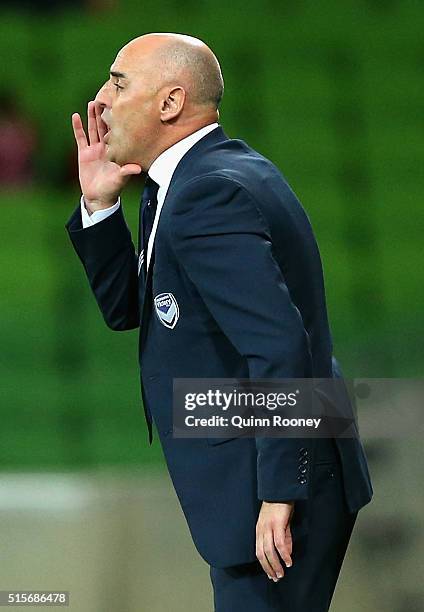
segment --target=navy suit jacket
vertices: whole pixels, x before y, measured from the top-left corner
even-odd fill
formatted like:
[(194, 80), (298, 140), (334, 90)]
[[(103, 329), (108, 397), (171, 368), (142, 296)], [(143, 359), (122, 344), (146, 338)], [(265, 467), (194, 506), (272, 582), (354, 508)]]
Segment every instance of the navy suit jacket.
[[(213, 439), (179, 439), (172, 436), (173, 378), (288, 378), (340, 376), (332, 352), (320, 256), (308, 217), (277, 167), (241, 140), (228, 138), (220, 126), (198, 141), (178, 163), (167, 193), (155, 239), (154, 266), (150, 266), (145, 290), (137, 275), (137, 255), (121, 208), (106, 220), (82, 230), (79, 206), (66, 226), (83, 265), (107, 325), (116, 331), (140, 327), (139, 352), (143, 401), (148, 422), (152, 417), (157, 427), (170, 474), (195, 543), (205, 560), (218, 568), (255, 561), (255, 527), (261, 501), (311, 500), (310, 473), (318, 440), (253, 438)], [(359, 438), (336, 440), (342, 465), (345, 496), (349, 510), (354, 513), (371, 499), (372, 491), (365, 455)], [(154, 311), (154, 297), (171, 292), (179, 306), (178, 319), (173, 327), (164, 325)], [(305, 456), (306, 447), (309, 461), (305, 478), (300, 472)]]

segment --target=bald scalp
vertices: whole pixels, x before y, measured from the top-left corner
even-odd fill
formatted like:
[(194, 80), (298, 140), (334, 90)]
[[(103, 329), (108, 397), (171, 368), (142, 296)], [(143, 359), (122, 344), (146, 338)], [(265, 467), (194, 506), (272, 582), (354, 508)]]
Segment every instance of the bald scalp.
[(153, 56), (155, 67), (159, 75), (158, 84), (162, 87), (168, 84), (174, 84), (183, 86), (191, 103), (202, 106), (209, 106), (217, 110), (223, 97), (224, 85), (221, 69), (218, 60), (211, 50), (200, 40), (184, 35), (174, 35), (173, 37), (165, 38), (162, 44), (154, 51)]

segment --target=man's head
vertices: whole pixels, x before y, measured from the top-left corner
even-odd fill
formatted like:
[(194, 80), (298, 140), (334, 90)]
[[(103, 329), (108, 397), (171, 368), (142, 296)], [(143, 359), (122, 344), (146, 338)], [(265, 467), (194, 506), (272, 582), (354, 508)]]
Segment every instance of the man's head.
[(120, 50), (110, 70), (110, 78), (98, 92), (95, 101), (102, 110), (102, 118), (110, 130), (105, 137), (108, 148), (108, 158), (122, 166), (127, 163), (138, 163), (146, 172), (159, 154), (181, 139), (208, 124), (218, 120), (219, 114), (218, 108), (223, 94), (223, 79), (218, 61), (213, 53), (202, 41), (186, 35), (157, 33), (144, 35), (133, 40)]

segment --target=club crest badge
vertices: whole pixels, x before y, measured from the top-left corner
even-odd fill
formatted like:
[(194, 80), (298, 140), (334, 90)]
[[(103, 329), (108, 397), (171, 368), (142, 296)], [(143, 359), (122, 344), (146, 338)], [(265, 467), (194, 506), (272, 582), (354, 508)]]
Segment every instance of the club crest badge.
[(160, 322), (166, 327), (173, 330), (179, 320), (179, 309), (177, 301), (172, 293), (160, 293), (154, 299), (154, 303), (156, 314)]

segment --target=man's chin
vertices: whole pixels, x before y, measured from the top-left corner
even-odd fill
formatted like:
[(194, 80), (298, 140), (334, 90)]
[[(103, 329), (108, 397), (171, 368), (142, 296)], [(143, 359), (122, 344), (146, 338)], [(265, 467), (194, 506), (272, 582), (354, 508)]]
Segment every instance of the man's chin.
[(107, 145), (106, 154), (108, 161), (112, 162), (122, 167), (123, 166), (128, 163), (127, 159), (126, 159), (119, 155), (119, 152), (118, 152), (113, 149), (114, 148)]
[(116, 160), (116, 155), (113, 149), (114, 148), (109, 145), (106, 145), (106, 156), (107, 160), (111, 162), (118, 163)]

